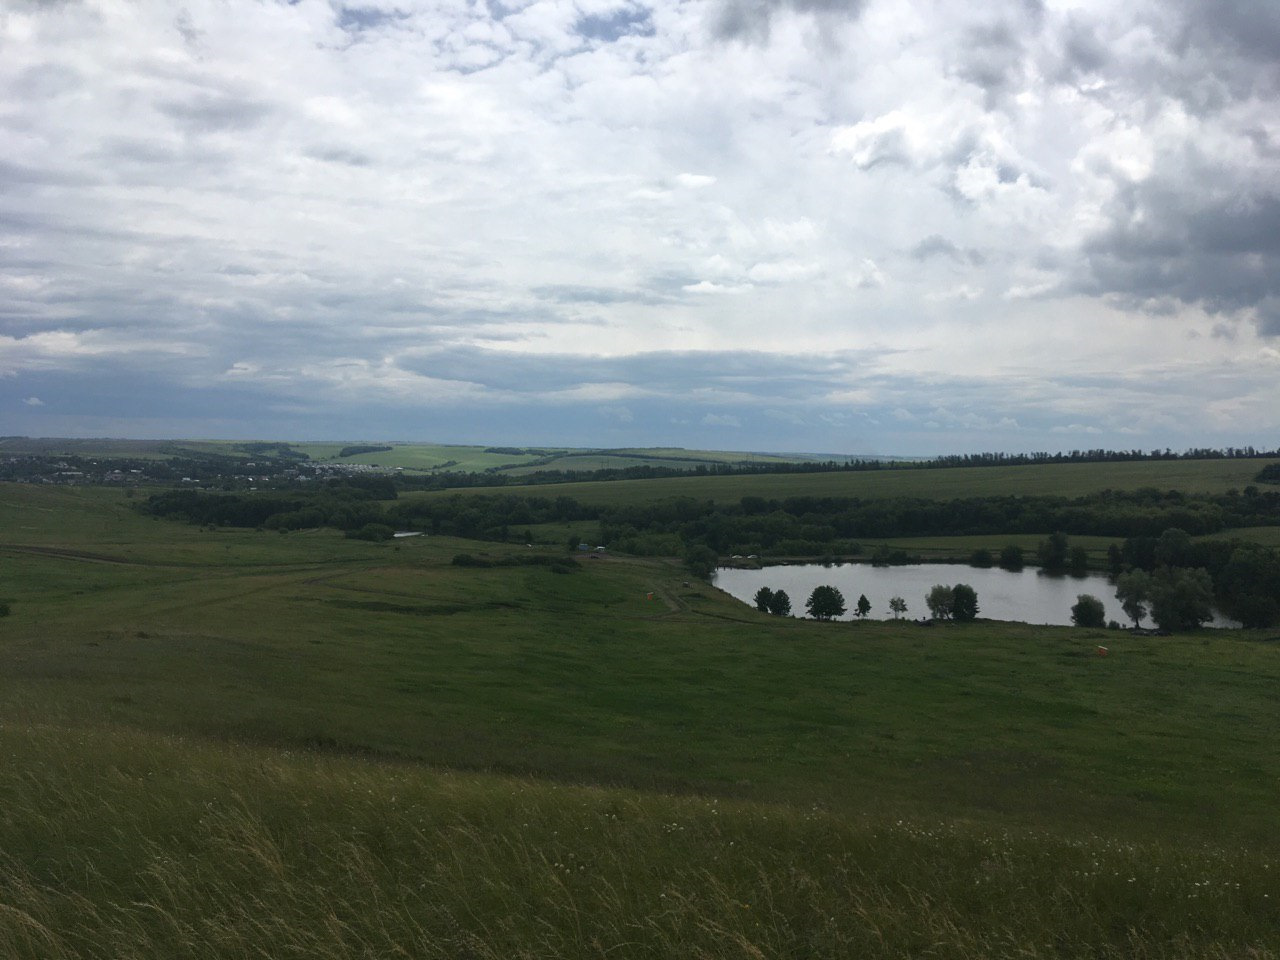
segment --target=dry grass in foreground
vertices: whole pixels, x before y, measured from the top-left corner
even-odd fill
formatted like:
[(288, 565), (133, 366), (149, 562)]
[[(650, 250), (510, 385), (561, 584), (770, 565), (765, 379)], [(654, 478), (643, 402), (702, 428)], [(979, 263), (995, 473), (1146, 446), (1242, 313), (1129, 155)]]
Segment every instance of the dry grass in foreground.
[(7, 725), (0, 732), (6, 767), (0, 786), (0, 955), (18, 960), (167, 958), (679, 958), (922, 957), (1259, 958), (1280, 956), (1280, 865), (1256, 850), (1117, 842), (1105, 835), (1061, 836), (972, 823), (927, 823), (841, 817), (819, 809), (565, 786), (492, 776), (445, 774), (420, 767), (174, 739), (141, 733)]

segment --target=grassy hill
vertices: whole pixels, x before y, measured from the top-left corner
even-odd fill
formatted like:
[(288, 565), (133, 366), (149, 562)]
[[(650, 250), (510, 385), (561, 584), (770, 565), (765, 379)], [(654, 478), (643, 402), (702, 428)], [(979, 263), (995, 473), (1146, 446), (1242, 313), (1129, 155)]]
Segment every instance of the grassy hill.
[(519, 560), (544, 550), (426, 537), (372, 544), (325, 532), (212, 531), (139, 516), (121, 490), (0, 485), (0, 599), (13, 607), (0, 626), (0, 955), (18, 957), (474, 956), (1272, 957), (1280, 950), (1274, 799), (1280, 768), (1274, 725), (1280, 646), (1268, 634), (1233, 632), (1158, 638), (986, 622), (929, 629), (891, 622), (827, 624), (762, 616), (663, 561), (605, 557), (564, 575), (544, 565), (456, 567), (459, 552)]

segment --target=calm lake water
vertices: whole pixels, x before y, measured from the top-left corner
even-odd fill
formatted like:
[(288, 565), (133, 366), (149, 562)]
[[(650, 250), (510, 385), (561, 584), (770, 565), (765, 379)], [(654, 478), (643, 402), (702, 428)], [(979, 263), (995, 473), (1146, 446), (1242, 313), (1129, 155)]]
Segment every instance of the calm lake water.
[[(1115, 595), (1114, 588), (1104, 576), (1093, 574), (1082, 577), (1042, 575), (1035, 567), (1013, 572), (997, 568), (976, 568), (961, 564), (925, 564), (883, 567), (854, 563), (825, 567), (819, 564), (772, 566), (757, 570), (721, 568), (716, 572), (714, 585), (747, 604), (754, 604), (754, 596), (761, 586), (785, 590), (791, 600), (793, 615), (804, 616), (804, 604), (815, 586), (827, 584), (841, 590), (848, 611), (843, 619), (850, 619), (860, 594), (865, 594), (871, 604), (870, 618), (890, 619), (889, 599), (899, 595), (907, 602), (907, 617), (918, 619), (929, 615), (925, 597), (934, 584), (968, 583), (977, 592), (980, 618), (1069, 626), (1071, 609), (1079, 594), (1091, 594), (1103, 602), (1107, 619), (1130, 625)], [(1209, 627), (1235, 627), (1240, 625), (1216, 614)], [(1148, 617), (1143, 626), (1153, 626)]]

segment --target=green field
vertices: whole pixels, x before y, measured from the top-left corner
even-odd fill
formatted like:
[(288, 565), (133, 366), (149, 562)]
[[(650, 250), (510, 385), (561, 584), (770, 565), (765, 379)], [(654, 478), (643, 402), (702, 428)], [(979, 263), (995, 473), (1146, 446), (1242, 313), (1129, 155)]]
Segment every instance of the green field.
[[(750, 495), (779, 499), (792, 496), (884, 498), (915, 497), (939, 500), (1007, 495), (1076, 497), (1109, 489), (1123, 491), (1151, 488), (1196, 493), (1220, 493), (1249, 486), (1266, 460), (1191, 460), (948, 468), (942, 469), (892, 468), (870, 471), (667, 478), (557, 484), (554, 493), (594, 504), (619, 504), (678, 497), (732, 501)], [(492, 488), (496, 494), (512, 492), (501, 488)]]
[[(415, 443), (394, 443), (393, 450), (358, 454), (343, 458), (337, 457), (344, 444), (298, 443), (294, 448), (307, 453), (313, 460), (368, 464), (417, 471), (444, 469), (458, 472), (479, 471), (499, 467), (516, 475), (542, 470), (585, 470), (618, 469), (643, 465), (691, 470), (700, 464), (734, 463), (744, 461), (760, 463), (789, 462), (787, 458), (760, 454), (685, 450), (674, 448), (603, 450), (576, 450), (565, 448), (542, 448), (552, 459), (540, 454), (519, 455), (486, 452), (485, 447)], [(798, 455), (795, 460), (808, 459)]]
[[(1212, 632), (1167, 638), (984, 622), (927, 629), (893, 622), (826, 624), (761, 616), (664, 561), (607, 556), (564, 575), (544, 566), (454, 567), (455, 553), (526, 558), (553, 547), (496, 546), (427, 536), (373, 544), (322, 531), (283, 534), (198, 528), (139, 516), (122, 490), (2, 485), (0, 498), (0, 634), (0, 955), (17, 958), (116, 957), (1276, 957), (1280, 948), (1280, 845), (1273, 830), (1280, 750), (1275, 734), (1280, 645), (1272, 633)], [(1230, 462), (1211, 462), (1197, 482), (1225, 483)], [(884, 476), (852, 474), (735, 479), (800, 481)]]

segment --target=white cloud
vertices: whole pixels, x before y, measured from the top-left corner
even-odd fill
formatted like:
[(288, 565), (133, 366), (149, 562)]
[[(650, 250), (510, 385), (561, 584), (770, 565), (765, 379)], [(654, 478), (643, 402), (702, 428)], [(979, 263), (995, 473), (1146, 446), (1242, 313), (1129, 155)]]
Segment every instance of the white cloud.
[(30, 407), (39, 407), (45, 405), (44, 401), (34, 395), (21, 400), (23, 404)]
[[(1095, 376), (1123, 384), (1134, 370), (1186, 365), (1254, 371), (1280, 332), (1277, 87), (1267, 16), (1244, 6), (1189, 3), (905, 5), (885, 0), (717, 0), (703, 3), (528, 0), (500, 17), (496, 6), (440, 0), (346, 10), (319, 3), (167, 7), (86, 1), (73, 16), (57, 5), (23, 5), (4, 17), (0, 66), (0, 373), (19, 401), (50, 389), (42, 378), (66, 377), (101, 421), (173, 422), (168, 408), (139, 412), (139, 398), (100, 411), (117, 377), (155, 384), (157, 409), (179, 389), (228, 391), (203, 418), (259, 434), (248, 413), (270, 404), (302, 412), (326, 389), (361, 407), (370, 434), (412, 427), (432, 404), (472, 405), (480, 418), (530, 399), (632, 410), (637, 431), (646, 419), (633, 398), (659, 395), (636, 382), (584, 382), (543, 372), (537, 388), (522, 389), (469, 367), (460, 381), (415, 366), (434, 351), (467, 350), (497, 370), (508, 354), (590, 358), (733, 350), (771, 356), (795, 396), (842, 397), (915, 429), (928, 420), (955, 432), (950, 449), (983, 442), (1007, 420), (1000, 384)], [(1186, 379), (1141, 421), (1153, 445), (1178, 445), (1180, 436), (1280, 430), (1280, 387), (1250, 373), (1201, 406)], [(838, 383), (793, 369), (789, 358), (871, 350), (880, 374), (911, 378), (926, 393), (959, 368), (985, 383), (964, 399), (973, 416), (949, 421), (927, 404), (903, 402), (885, 382)], [(1041, 421), (1020, 420), (1019, 436), (1094, 427), (1117, 437), (1121, 428), (1057, 407)], [(705, 415), (756, 423), (723, 408), (688, 411), (690, 429)], [(717, 382), (717, 397), (757, 388)], [(1134, 394), (1132, 415), (1154, 399)]]

